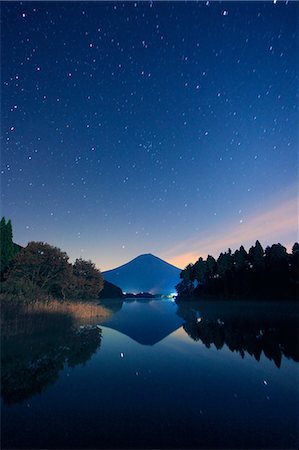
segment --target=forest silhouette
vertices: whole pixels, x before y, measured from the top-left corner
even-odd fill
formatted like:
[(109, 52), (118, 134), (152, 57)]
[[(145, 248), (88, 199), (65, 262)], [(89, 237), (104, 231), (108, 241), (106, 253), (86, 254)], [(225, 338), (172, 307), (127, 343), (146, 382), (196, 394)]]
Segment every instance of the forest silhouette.
[(230, 298), (243, 296), (247, 298), (253, 297), (266, 298), (278, 298), (277, 297), (294, 299), (298, 298), (299, 250), (299, 244), (295, 243), (292, 248), (292, 253), (288, 254), (286, 248), (279, 243), (267, 247), (265, 251), (258, 240), (247, 252), (243, 245), (233, 253), (229, 248), (227, 252), (220, 254), (217, 260), (210, 254), (205, 261), (201, 256), (194, 264), (188, 264), (179, 277), (183, 280), (176, 286), (179, 300), (212, 296)]

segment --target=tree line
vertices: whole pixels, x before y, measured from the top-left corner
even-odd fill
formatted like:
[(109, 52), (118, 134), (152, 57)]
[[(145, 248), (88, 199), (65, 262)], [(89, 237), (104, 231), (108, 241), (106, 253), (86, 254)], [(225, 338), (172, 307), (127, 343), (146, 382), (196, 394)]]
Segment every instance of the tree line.
[(294, 298), (298, 295), (299, 255), (299, 244), (295, 243), (292, 248), (292, 254), (287, 253), (286, 248), (279, 243), (267, 247), (265, 251), (258, 240), (247, 252), (243, 245), (233, 253), (229, 248), (227, 252), (220, 254), (217, 260), (209, 254), (206, 260), (200, 257), (194, 264), (187, 265), (180, 275), (181, 281), (176, 287), (179, 299), (187, 299), (191, 297), (214, 296), (230, 297), (235, 296), (258, 297), (273, 297)]
[(52, 296), (56, 298), (63, 298), (90, 299), (97, 298), (103, 288), (104, 282), (103, 277), (101, 273), (90, 260), (86, 261), (81, 258), (77, 259), (72, 265), (69, 261), (69, 256), (58, 248), (43, 242), (29, 242), (25, 249), (13, 243), (13, 237), (11, 221), (6, 222), (5, 218), (2, 218), (0, 232), (1, 274), (2, 287), (0, 291), (7, 296), (18, 297), (24, 297), (27, 299), (39, 298), (47, 296)]

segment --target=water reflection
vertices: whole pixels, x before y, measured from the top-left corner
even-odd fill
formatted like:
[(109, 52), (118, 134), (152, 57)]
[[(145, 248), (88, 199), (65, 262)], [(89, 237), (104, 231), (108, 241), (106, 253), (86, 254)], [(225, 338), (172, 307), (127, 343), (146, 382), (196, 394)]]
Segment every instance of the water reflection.
[(2, 308), (1, 321), (1, 357), (2, 397), (6, 403), (22, 402), (35, 394), (39, 393), (58, 380), (59, 374), (64, 368), (86, 363), (99, 348), (102, 340), (101, 325), (126, 335), (143, 346), (154, 346), (181, 327), (192, 340), (202, 342), (208, 349), (212, 346), (219, 350), (225, 347), (240, 354), (243, 359), (246, 353), (259, 361), (262, 353), (280, 368), (283, 356), (299, 362), (298, 343), (298, 313), (296, 304), (291, 304), (240, 302), (233, 303), (212, 301), (174, 304), (168, 300), (133, 300), (135, 301), (103, 300), (99, 304), (84, 302), (61, 303), (56, 301), (26, 305), (3, 304)]
[(253, 356), (258, 362), (263, 354), (279, 368), (281, 365), (282, 355), (297, 362), (299, 361), (298, 337), (298, 310), (295, 302), (282, 304), (277, 303), (235, 302), (228, 302), (206, 301), (204, 302), (187, 302), (179, 304), (177, 314), (184, 319), (183, 327), (188, 336), (195, 341), (201, 341), (208, 349), (213, 345), (219, 350), (225, 346), (233, 352), (238, 352), (243, 359), (246, 354)]
[(117, 311), (115, 305), (113, 308), (114, 300), (107, 300), (106, 303), (100, 302), (101, 305), (106, 305), (116, 313), (108, 317), (104, 317), (99, 323), (109, 328), (116, 330), (132, 339), (142, 345), (154, 346), (182, 326), (183, 321), (181, 317), (176, 314), (177, 307), (175, 303), (170, 301), (158, 299), (149, 300), (147, 299), (127, 299), (123, 304), (122, 308)]
[(85, 364), (100, 346), (102, 337), (101, 329), (97, 324), (100, 320), (112, 314), (107, 308), (90, 303), (61, 303), (56, 300), (49, 303), (39, 303), (26, 305), (10, 304), (2, 304), (1, 321), (1, 365), (2, 397), (6, 403), (21, 402), (35, 394), (39, 393), (58, 379), (59, 373), (65, 366), (73, 367), (79, 364)]

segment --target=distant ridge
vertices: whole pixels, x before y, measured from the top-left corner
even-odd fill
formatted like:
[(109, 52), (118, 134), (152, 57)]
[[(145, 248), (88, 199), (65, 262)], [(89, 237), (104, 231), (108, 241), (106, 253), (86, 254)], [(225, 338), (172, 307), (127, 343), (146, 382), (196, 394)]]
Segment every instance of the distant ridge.
[(175, 287), (180, 281), (180, 269), (168, 263), (155, 255), (149, 254), (142, 254), (130, 261), (114, 269), (103, 272), (104, 279), (120, 287), (125, 292), (137, 293), (140, 292), (149, 292), (153, 294), (167, 294), (175, 292)]

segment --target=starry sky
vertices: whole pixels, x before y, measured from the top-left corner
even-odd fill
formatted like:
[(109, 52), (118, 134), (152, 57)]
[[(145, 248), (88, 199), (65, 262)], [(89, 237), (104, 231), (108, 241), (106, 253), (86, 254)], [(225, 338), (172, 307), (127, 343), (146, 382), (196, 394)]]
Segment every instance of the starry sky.
[(152, 253), (180, 267), (210, 254), (217, 256), (229, 247), (234, 250), (242, 244), (248, 249), (258, 238), (264, 246), (278, 241), (289, 247), (297, 240), (298, 212), (298, 24), (299, 2), (149, 2), (1, 2), (1, 9), (1, 180), (1, 213), (12, 220), (15, 242), (25, 246), (31, 240), (45, 241), (67, 251), (72, 261), (77, 257), (93, 260), (101, 270), (113, 268), (143, 253)]

